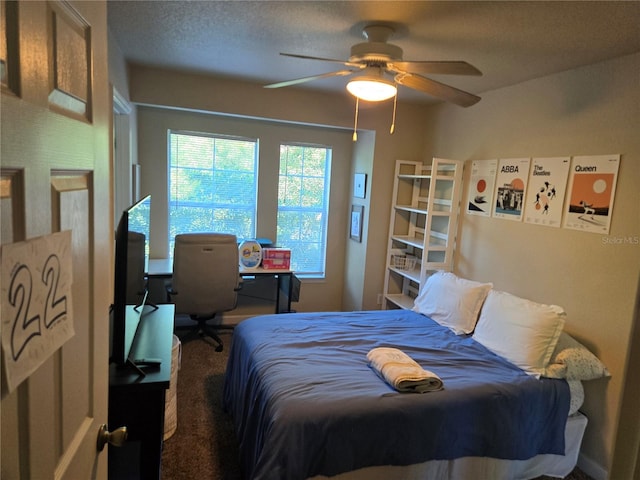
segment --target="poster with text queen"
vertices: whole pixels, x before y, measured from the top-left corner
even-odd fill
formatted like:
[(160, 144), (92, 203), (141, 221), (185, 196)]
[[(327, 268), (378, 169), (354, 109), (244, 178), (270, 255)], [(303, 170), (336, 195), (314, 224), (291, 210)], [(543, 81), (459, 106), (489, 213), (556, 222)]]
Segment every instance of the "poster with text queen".
[(517, 221), (522, 220), (527, 181), (529, 172), (530, 158), (517, 158), (513, 159), (499, 159), (495, 189), (494, 202), (493, 217)]
[(620, 155), (602, 155), (598, 156), (579, 156), (573, 157), (570, 170), (568, 198), (566, 203), (563, 227), (567, 228), (604, 234), (609, 234), (610, 223), (613, 207), (618, 171), (620, 160)]
[(570, 163), (570, 157), (556, 157), (552, 158), (533, 158), (529, 178), (524, 217), (526, 223), (556, 227), (560, 227), (563, 211), (563, 204), (565, 196)]

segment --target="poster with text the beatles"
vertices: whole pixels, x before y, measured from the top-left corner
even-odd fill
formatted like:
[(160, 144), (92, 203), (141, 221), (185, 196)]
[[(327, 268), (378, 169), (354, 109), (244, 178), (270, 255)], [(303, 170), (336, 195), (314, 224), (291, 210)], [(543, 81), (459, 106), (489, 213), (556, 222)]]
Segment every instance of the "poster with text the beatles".
[(563, 227), (565, 228), (597, 233), (608, 234), (613, 207), (618, 171), (620, 160), (620, 155), (600, 155), (598, 156), (579, 156), (573, 157), (570, 170), (568, 189), (568, 198), (566, 202)]
[(524, 200), (529, 172), (530, 158), (515, 158), (513, 159), (500, 159), (498, 163), (498, 168), (495, 188), (494, 199), (493, 217), (517, 221), (521, 221), (523, 216)]
[(468, 193), (467, 214), (476, 215), (489, 217), (492, 211), (494, 187), (498, 161), (497, 159), (487, 160), (473, 161), (471, 174), (470, 185)]
[(540, 225), (560, 227), (563, 211), (563, 204), (565, 196), (570, 163), (570, 157), (539, 158), (533, 158), (529, 176), (528, 189), (525, 206), (525, 222)]

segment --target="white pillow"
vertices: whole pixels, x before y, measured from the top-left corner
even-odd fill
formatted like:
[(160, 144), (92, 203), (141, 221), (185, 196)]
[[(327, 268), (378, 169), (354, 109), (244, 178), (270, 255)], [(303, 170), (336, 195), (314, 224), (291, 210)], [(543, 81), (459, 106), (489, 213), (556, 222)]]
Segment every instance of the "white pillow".
[(592, 353), (583, 345), (568, 334), (563, 332), (560, 337), (554, 351), (551, 359), (551, 363), (547, 366), (544, 376), (551, 378), (563, 378), (569, 380), (582, 380), (584, 381), (611, 376), (605, 365)]
[(473, 337), (477, 341), (493, 352), (505, 358), (529, 374), (539, 378), (545, 371), (563, 328), (565, 321), (565, 312), (560, 306), (540, 304), (503, 292), (492, 290), (488, 295), (481, 312)]
[(414, 302), (413, 310), (429, 317), (440, 324), (449, 328), (457, 334), (467, 334), (473, 331), (477, 322), (479, 313), (487, 294), (493, 285), (489, 283), (481, 283), (461, 278), (450, 272), (438, 271), (428, 278)]
[(580, 409), (584, 402), (585, 396), (584, 388), (582, 382), (579, 380), (567, 380), (570, 392), (570, 406), (568, 414), (569, 416), (573, 415)]

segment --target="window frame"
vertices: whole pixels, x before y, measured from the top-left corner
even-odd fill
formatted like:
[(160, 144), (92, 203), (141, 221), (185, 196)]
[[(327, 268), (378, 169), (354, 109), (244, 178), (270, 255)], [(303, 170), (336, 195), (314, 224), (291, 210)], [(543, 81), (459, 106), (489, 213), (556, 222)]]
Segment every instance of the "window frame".
[[(289, 142), (279, 141), (278, 168), (278, 184), (277, 189), (278, 193), (276, 215), (276, 231), (279, 231), (278, 224), (280, 211), (301, 212), (311, 213), (316, 212), (320, 212), (323, 218), (320, 244), (321, 248), (321, 269), (318, 271), (310, 271), (296, 270), (296, 275), (305, 278), (326, 279), (327, 252), (329, 220), (330, 195), (331, 187), (331, 171), (333, 156), (333, 147), (329, 145), (305, 142)], [(299, 206), (289, 207), (280, 205), (280, 189), (282, 153), (282, 147), (296, 147), (320, 149), (325, 150), (324, 165), (322, 204), (322, 208), (302, 208)], [(282, 243), (280, 238), (276, 235), (277, 244)], [(295, 258), (294, 248), (292, 248), (292, 259)], [(290, 248), (291, 246), (283, 244), (282, 246)], [(305, 175), (299, 175), (303, 180)]]
[[(172, 173), (175, 168), (181, 168), (174, 166), (173, 162), (172, 139), (172, 135), (178, 135), (212, 139), (214, 140), (227, 140), (251, 143), (254, 145), (253, 166), (253, 182), (254, 186), (253, 197), (251, 223), (251, 233), (245, 237), (248, 238), (255, 238), (257, 228), (258, 206), (259, 171), (260, 143), (259, 138), (237, 135), (231, 135), (196, 131), (180, 129), (168, 129), (167, 134), (168, 172), (167, 179), (167, 206), (168, 224), (167, 224), (169, 247), (169, 257), (173, 258), (173, 253), (174, 235), (172, 235), (172, 228), (171, 213), (173, 209), (172, 202), (173, 197), (172, 188)], [(239, 241), (245, 238), (241, 232), (229, 232), (236, 235)], [(222, 204), (212, 202), (208, 205), (214, 209)], [(215, 164), (215, 149), (210, 153), (214, 153), (212, 168), (212, 172), (216, 170), (213, 167)], [(224, 208), (225, 204), (220, 207)]]

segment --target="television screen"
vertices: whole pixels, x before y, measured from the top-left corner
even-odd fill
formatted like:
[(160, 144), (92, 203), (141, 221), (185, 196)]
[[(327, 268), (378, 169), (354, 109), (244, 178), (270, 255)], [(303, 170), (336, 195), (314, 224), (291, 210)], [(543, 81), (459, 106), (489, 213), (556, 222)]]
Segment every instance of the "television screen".
[(150, 221), (150, 196), (147, 196), (123, 212), (116, 231), (115, 246), (114, 291), (114, 301), (111, 313), (110, 337), (111, 345), (111, 356), (110, 361), (120, 365), (126, 364), (131, 346), (133, 342), (146, 296), (146, 283), (145, 274), (148, 262)]

